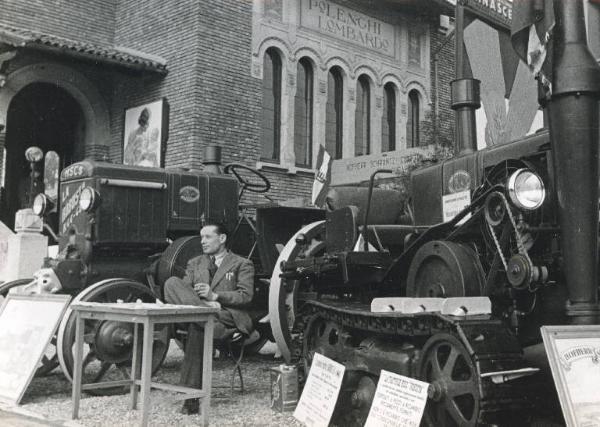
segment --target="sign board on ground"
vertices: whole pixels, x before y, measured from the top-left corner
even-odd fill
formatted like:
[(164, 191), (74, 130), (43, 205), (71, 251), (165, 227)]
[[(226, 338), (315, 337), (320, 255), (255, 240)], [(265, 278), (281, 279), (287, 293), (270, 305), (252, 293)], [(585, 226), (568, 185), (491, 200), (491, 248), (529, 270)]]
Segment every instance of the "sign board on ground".
[(70, 301), (70, 295), (25, 295), (9, 293), (0, 308), (0, 400), (10, 403), (18, 404), (31, 380), (42, 357)]
[(308, 378), (298, 404), (294, 413), (294, 417), (305, 424), (308, 427), (327, 427), (334, 410), (344, 374), (345, 367), (338, 363), (318, 353), (315, 353), (312, 362)]
[(541, 330), (544, 344), (567, 427), (588, 427), (600, 425), (600, 394), (597, 389), (600, 382), (600, 325), (570, 325), (568, 326), (543, 326)]
[(427, 393), (429, 384), (415, 379), (390, 372), (382, 370), (380, 376), (369, 414), (364, 427), (378, 427), (382, 426), (391, 427), (419, 427), (427, 399)]

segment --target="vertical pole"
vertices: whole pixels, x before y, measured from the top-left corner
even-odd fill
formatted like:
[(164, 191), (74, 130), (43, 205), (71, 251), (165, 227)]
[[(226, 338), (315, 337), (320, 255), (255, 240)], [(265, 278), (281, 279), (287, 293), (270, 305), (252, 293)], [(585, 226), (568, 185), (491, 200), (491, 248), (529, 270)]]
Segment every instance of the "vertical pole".
[(80, 400), (81, 394), (82, 372), (83, 343), (84, 327), (84, 320), (81, 316), (81, 311), (75, 311), (76, 319), (75, 348), (73, 374), (72, 399), (73, 406), (72, 415), (72, 419), (77, 419), (78, 417)]
[(202, 427), (208, 427), (209, 423), (209, 412), (211, 396), (212, 378), (213, 339), (214, 327), (214, 313), (206, 314), (207, 318), (204, 328), (203, 359), (202, 391), (204, 392), (204, 396), (201, 400), (201, 411)]
[(456, 1), (455, 24), (456, 44), (455, 49), (456, 63), (455, 67), (456, 79), (451, 82), (451, 95), (452, 103), (451, 107), (455, 112), (455, 150), (457, 155), (467, 154), (477, 150), (477, 138), (476, 131), (475, 110), (480, 107), (479, 85), (480, 81), (469, 77), (465, 77), (464, 26), (465, 25), (463, 0)]
[(137, 409), (138, 388), (138, 384), (136, 383), (140, 377), (140, 366), (142, 350), (140, 332), (142, 325), (134, 322), (133, 360), (132, 358), (131, 378), (132, 382), (130, 389), (131, 399), (131, 409)]
[(456, 2), (455, 17), (455, 43), (456, 41), (455, 50), (455, 55), (456, 61), (455, 65), (456, 69), (455, 71), (456, 79), (461, 79), (465, 77), (464, 74), (464, 11), (463, 0), (459, 0)]
[(556, 21), (554, 36), (552, 88), (552, 95), (549, 104), (552, 153), (556, 175), (556, 185), (558, 212), (561, 230), (561, 250), (569, 300), (565, 312), (575, 324), (596, 324), (600, 317), (598, 302), (598, 212), (599, 160), (598, 155), (599, 133), (598, 121), (599, 113), (598, 99), (600, 94), (600, 70), (587, 46), (583, 6), (583, 1), (554, 0), (553, 4)]
[(142, 363), (141, 383), (142, 401), (142, 420), (141, 425), (145, 427), (148, 423), (150, 404), (151, 377), (152, 371), (152, 358), (153, 346), (154, 324), (152, 320), (148, 316), (144, 320), (143, 346)]

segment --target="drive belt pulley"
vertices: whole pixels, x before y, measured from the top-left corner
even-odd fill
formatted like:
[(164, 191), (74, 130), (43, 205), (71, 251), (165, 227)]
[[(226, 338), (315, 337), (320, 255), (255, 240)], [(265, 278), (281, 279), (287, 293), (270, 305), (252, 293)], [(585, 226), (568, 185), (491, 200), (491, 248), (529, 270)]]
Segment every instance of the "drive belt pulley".
[[(518, 289), (525, 289), (529, 287), (530, 291), (536, 291), (529, 286), (546, 277), (545, 267), (539, 268), (534, 266), (525, 247), (524, 240), (520, 232), (508, 201), (502, 192), (492, 192), (487, 198), (485, 204), (485, 215), (487, 227), (496, 249), (499, 257), (506, 272), (509, 283), (514, 287)], [(502, 246), (494, 228), (504, 223), (507, 217), (511, 228), (514, 235), (514, 239), (518, 253), (505, 257)]]

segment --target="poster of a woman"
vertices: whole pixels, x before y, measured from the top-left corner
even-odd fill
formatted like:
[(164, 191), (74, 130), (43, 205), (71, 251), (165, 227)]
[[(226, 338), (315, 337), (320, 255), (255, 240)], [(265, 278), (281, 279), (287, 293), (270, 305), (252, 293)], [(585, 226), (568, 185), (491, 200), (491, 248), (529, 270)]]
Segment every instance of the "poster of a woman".
[(162, 147), (166, 135), (165, 124), (166, 119), (165, 114), (168, 110), (165, 106), (166, 101), (162, 98), (161, 100), (135, 107), (127, 109), (125, 113), (125, 123), (123, 157), (123, 164), (130, 165), (152, 167), (160, 167), (162, 164)]

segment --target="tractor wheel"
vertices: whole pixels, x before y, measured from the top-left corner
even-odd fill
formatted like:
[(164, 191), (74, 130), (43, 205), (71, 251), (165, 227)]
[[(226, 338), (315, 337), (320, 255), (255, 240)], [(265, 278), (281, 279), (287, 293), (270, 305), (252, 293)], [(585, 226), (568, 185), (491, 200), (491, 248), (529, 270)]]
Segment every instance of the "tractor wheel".
[[(86, 320), (84, 334), (84, 350), (82, 384), (104, 381), (130, 379), (130, 370), (133, 346), (133, 324), (123, 322)], [(147, 303), (155, 302), (156, 297), (148, 287), (134, 280), (120, 278), (101, 281), (85, 289), (74, 298), (72, 302), (96, 302), (113, 303), (119, 300), (126, 302), (134, 302), (139, 299)], [(59, 327), (57, 345), (59, 361), (64, 374), (71, 382), (74, 363), (74, 348), (75, 342), (76, 316), (68, 307)], [(168, 324), (155, 326), (152, 362), (152, 373), (156, 372), (162, 363), (168, 351), (170, 337)], [(114, 387), (90, 391), (96, 394), (115, 394), (129, 391), (129, 387)]]
[[(305, 226), (300, 230), (289, 240), (280, 253), (271, 276), (269, 292), (269, 318), (274, 338), (286, 362), (290, 363), (293, 356), (299, 356), (301, 349), (292, 342), (292, 330), (294, 329), (297, 311), (297, 294), (300, 288), (298, 281), (288, 282), (281, 279), (281, 262), (293, 260), (301, 256), (310, 257), (324, 250), (324, 241), (325, 221), (318, 221)], [(303, 233), (307, 245), (300, 245), (296, 243), (296, 238)]]
[(162, 290), (167, 279), (173, 276), (184, 277), (188, 261), (192, 258), (197, 256), (203, 253), (200, 236), (187, 236), (175, 240), (162, 254), (158, 262), (156, 283)]
[(461, 426), (476, 426), (479, 418), (481, 395), (481, 379), (479, 370), (476, 363), (472, 359), (467, 349), (458, 339), (451, 335), (443, 333), (432, 336), (426, 343), (421, 353), (421, 361), (418, 370), (419, 379), (430, 384), (428, 392), (429, 396), (421, 425), (430, 427)]
[[(36, 376), (42, 376), (46, 375), (55, 369), (59, 364), (56, 346), (56, 335), (54, 335), (51, 340), (51, 341), (43, 355), (39, 365), (35, 373)], [(28, 284), (34, 279), (20, 279), (0, 284), (0, 294), (2, 297), (6, 297), (11, 289), (17, 288)]]
[(481, 296), (484, 284), (484, 276), (482, 267), (474, 250), (465, 245), (447, 241), (432, 241), (423, 245), (416, 253), (409, 268), (406, 293), (408, 297), (422, 297), (441, 298), (471, 296)]

